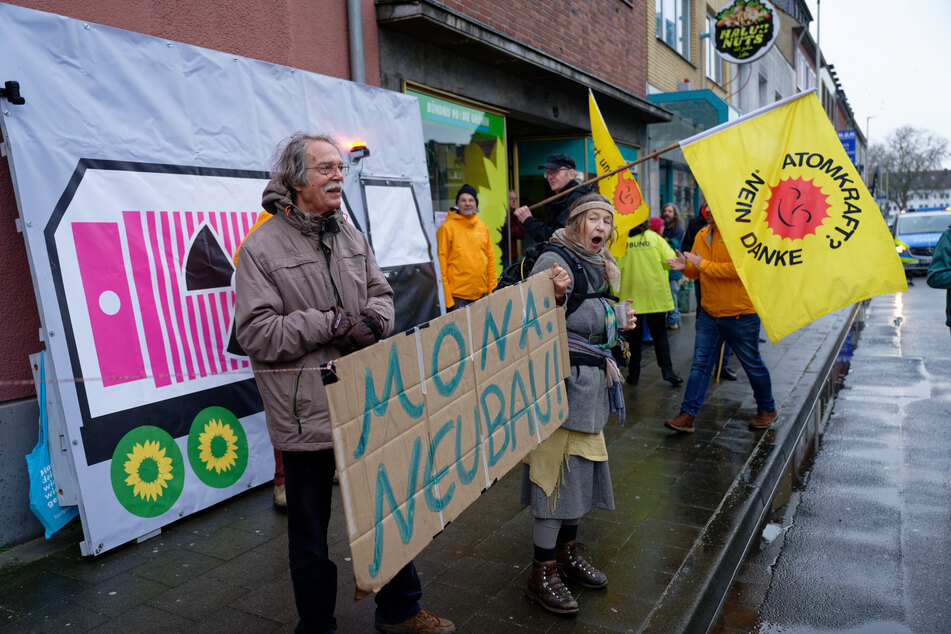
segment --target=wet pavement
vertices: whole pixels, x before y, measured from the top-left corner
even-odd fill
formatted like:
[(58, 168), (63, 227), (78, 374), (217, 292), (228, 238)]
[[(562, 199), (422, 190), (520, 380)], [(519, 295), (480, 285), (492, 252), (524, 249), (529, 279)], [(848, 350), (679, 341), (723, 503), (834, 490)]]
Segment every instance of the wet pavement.
[(716, 632), (951, 632), (951, 528), (951, 336), (945, 322), (945, 292), (928, 288), (919, 277), (908, 294), (875, 297), (868, 307), (852, 361), (805, 485), (778, 512), (737, 576), (737, 580)]
[[(517, 468), (501, 479), (430, 544), (416, 560), (424, 587), (423, 606), (454, 621), (460, 632), (554, 631), (605, 632), (664, 632), (705, 631), (715, 617), (745, 553), (769, 510), (769, 502), (821, 391), (855, 312), (851, 307), (822, 318), (775, 344), (760, 344), (769, 369), (780, 417), (770, 430), (752, 433), (746, 426), (756, 409), (745, 373), (735, 366), (740, 381), (713, 383), (692, 435), (678, 435), (663, 428), (663, 421), (677, 414), (683, 391), (662, 380), (650, 345), (645, 345), (640, 385), (626, 388), (628, 420), (625, 428), (610, 420), (606, 433), (617, 511), (593, 511), (580, 522), (579, 539), (588, 545), (590, 559), (607, 573), (610, 582), (605, 592), (570, 586), (581, 606), (578, 616), (566, 619), (546, 612), (526, 599), (524, 591), (532, 556), (532, 520), (519, 500), (520, 474)], [(159, 536), (88, 559), (79, 556), (80, 527), (72, 524), (48, 541), (38, 540), (0, 553), (0, 631), (198, 631), (289, 632), (297, 622), (287, 567), (285, 517), (272, 509), (270, 486), (263, 486), (165, 528)], [(331, 553), (338, 565), (339, 583), (337, 615), (340, 632), (373, 631), (373, 600), (351, 601), (354, 587), (342, 511), (338, 497), (330, 529)], [(693, 315), (685, 313), (682, 330), (670, 333), (675, 370), (687, 378), (693, 347)]]

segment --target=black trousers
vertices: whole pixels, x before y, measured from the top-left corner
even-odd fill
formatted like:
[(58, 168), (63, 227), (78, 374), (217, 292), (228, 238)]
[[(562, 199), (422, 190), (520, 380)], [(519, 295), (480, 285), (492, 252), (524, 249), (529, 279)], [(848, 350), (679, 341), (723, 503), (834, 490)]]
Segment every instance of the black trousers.
[[(337, 568), (329, 556), (327, 533), (330, 519), (335, 465), (333, 451), (329, 449), (312, 452), (282, 452), (283, 458), (286, 496), (289, 555), (291, 578), (299, 619), (295, 632), (336, 632), (336, 621), (334, 616), (337, 586)], [(414, 565), (411, 561), (387, 584), (376, 595), (376, 621), (389, 624), (399, 623), (415, 615), (420, 610), (421, 584)]]
[(637, 314), (637, 320), (634, 330), (624, 332), (630, 347), (631, 357), (629, 363), (629, 375), (633, 381), (639, 380), (641, 360), (642, 356), (641, 347), (644, 334), (645, 322), (652, 338), (658, 364), (664, 376), (672, 373), (672, 364), (666, 327), (666, 313)]

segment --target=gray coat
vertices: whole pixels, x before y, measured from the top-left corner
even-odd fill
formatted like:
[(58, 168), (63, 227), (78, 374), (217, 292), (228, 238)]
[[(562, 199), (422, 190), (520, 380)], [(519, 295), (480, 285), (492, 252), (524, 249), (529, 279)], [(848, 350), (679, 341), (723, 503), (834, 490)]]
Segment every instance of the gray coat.
[[(529, 466), (524, 464), (521, 497), (522, 502), (530, 505), (530, 513), (534, 518), (575, 519), (582, 517), (593, 508), (614, 510), (613, 491), (608, 462), (594, 462), (572, 454), (568, 459), (568, 467), (556, 499), (548, 498), (540, 487), (531, 482)], [(562, 427), (578, 432), (599, 433), (606, 424), (610, 410), (604, 370), (591, 366), (572, 366), (570, 375), (565, 381), (569, 413)], [(597, 343), (603, 342), (606, 336), (604, 304), (597, 299), (587, 299), (566, 319), (567, 330)], [(545, 252), (538, 259), (532, 272), (548, 271), (555, 261), (573, 277), (568, 289), (569, 294), (575, 289), (574, 279), (567, 262), (555, 252)], [(590, 293), (601, 286), (604, 276), (603, 267), (584, 263)]]
[[(599, 433), (605, 425), (610, 411), (608, 391), (605, 385), (605, 370), (592, 366), (572, 366), (570, 376), (565, 380), (569, 413), (567, 418), (562, 424), (563, 428), (586, 433)], [(596, 343), (602, 343), (606, 340), (605, 311), (602, 301), (592, 298), (584, 301), (566, 320), (567, 330)], [(533, 268), (533, 273), (549, 270), (554, 262), (567, 271), (571, 280), (568, 289), (569, 297), (575, 287), (573, 274), (569, 263), (560, 255), (552, 251), (546, 251), (540, 255)], [(598, 289), (604, 281), (604, 272), (601, 266), (583, 262), (588, 281), (588, 293)]]

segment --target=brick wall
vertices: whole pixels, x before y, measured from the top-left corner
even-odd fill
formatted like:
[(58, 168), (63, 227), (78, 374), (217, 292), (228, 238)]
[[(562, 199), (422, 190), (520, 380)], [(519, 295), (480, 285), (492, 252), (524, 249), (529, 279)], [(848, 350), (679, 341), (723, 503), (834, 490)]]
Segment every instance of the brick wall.
[[(345, 0), (315, 2), (311, 0), (194, 0), (187, 2), (172, 0), (5, 0), (12, 4), (227, 52), (333, 76), (350, 78), (346, 6)], [(4, 381), (32, 378), (27, 355), (44, 348), (38, 337), (40, 322), (23, 237), (16, 232), (14, 222), (18, 215), (7, 159), (0, 159), (0, 264), (5, 278), (0, 295), (0, 320), (5, 325), (0, 332), (0, 402), (29, 396), (34, 393), (33, 385), (8, 385)], [(379, 54), (374, 4), (364, 1), (362, 10), (367, 84), (379, 86)], [(29, 101), (29, 83), (33, 78), (1, 77), (0, 81), (19, 78), (24, 95)]]
[[(319, 73), (350, 79), (346, 0), (190, 0), (186, 3), (175, 0), (3, 0), (7, 3), (87, 21)], [(379, 60), (374, 4), (364, 0), (362, 8), (362, 26), (365, 48), (366, 82), (379, 87)]]
[(646, 92), (645, 0), (635, 0), (632, 4), (621, 0), (590, 0), (571, 2), (553, 2), (549, 0), (522, 0), (500, 4), (497, 0), (442, 0), (441, 4), (483, 25), (487, 26), (636, 95), (644, 96)]
[(3, 272), (3, 290), (0, 296), (0, 319), (4, 323), (0, 336), (0, 402), (30, 396), (35, 393), (31, 384), (19, 385), (5, 383), (32, 379), (28, 356), (45, 348), (38, 336), (40, 321), (32, 284), (25, 244), (22, 236), (15, 230), (17, 214), (11, 175), (6, 159), (0, 159), (0, 268)]

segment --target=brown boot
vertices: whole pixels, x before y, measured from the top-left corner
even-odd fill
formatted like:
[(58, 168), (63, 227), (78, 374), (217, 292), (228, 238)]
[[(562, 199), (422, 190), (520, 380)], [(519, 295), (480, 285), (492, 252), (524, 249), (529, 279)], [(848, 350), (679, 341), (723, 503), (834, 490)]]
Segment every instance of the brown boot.
[(405, 621), (395, 624), (385, 624), (377, 621), (374, 626), (378, 631), (396, 634), (455, 634), (454, 624), (447, 619), (441, 618), (424, 609), (420, 609), (418, 613)]
[(534, 560), (526, 591), (528, 596), (547, 610), (560, 614), (574, 614), (578, 612), (578, 603), (564, 584), (559, 574), (559, 567), (556, 561), (541, 562)]
[(774, 410), (770, 412), (759, 412), (750, 420), (749, 427), (752, 430), (761, 430), (769, 428), (777, 416), (777, 411)]
[(683, 433), (694, 433), (694, 417), (682, 411), (676, 416), (675, 418), (666, 420), (664, 426), (675, 431)]
[(274, 507), (279, 511), (286, 512), (287, 508), (285, 484), (274, 485), (273, 500)]
[(556, 547), (555, 552), (555, 558), (568, 578), (587, 588), (601, 589), (607, 587), (607, 577), (603, 572), (597, 569), (584, 558), (583, 554), (586, 549), (585, 545), (576, 541), (571, 541)]

